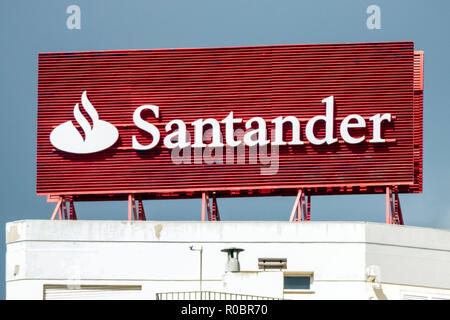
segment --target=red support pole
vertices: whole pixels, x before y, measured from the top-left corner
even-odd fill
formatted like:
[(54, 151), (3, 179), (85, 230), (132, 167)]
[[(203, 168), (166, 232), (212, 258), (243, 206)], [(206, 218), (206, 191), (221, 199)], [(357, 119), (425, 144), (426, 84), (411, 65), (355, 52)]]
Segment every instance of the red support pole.
[(70, 197), (68, 205), (69, 207), (68, 212), (68, 216), (69, 220), (74, 220), (73, 217), (73, 202), (71, 198)]
[(139, 215), (138, 213), (139, 219), (139, 220), (144, 221), (146, 220), (146, 217), (143, 205), (142, 200), (139, 200), (138, 203), (138, 209)]
[(393, 219), (395, 224), (399, 224), (399, 220), (398, 207), (399, 204), (397, 192), (395, 192), (394, 195), (394, 205), (395, 203), (394, 207), (395, 209), (394, 213), (394, 217)]
[(132, 219), (132, 196), (130, 193), (128, 196), (128, 221), (131, 221)]
[(308, 194), (307, 201), (307, 217), (306, 221), (310, 221), (311, 217), (311, 196), (312, 195)]
[(401, 209), (399, 197), (398, 189), (397, 187), (394, 191), (395, 201), (395, 223), (402, 225), (404, 224)]
[(301, 214), (302, 218), (302, 221), (306, 221), (307, 219), (306, 201), (305, 193), (303, 193), (302, 198), (302, 205), (301, 210), (302, 210)]
[(214, 191), (213, 196), (213, 201), (212, 205), (213, 213), (212, 218), (213, 216), (213, 221), (219, 221), (221, 220), (219, 212), (219, 210), (216, 197), (216, 193)]
[(138, 220), (138, 216), (136, 206), (135, 197), (133, 196), (132, 200), (132, 204), (133, 214), (134, 220)]
[(404, 225), (404, 223), (401, 207), (398, 192), (397, 195), (396, 194), (398, 201), (398, 207), (399, 223), (402, 225)]
[(211, 221), (212, 218), (211, 207), (209, 196), (209, 193), (207, 193), (206, 196), (206, 210), (207, 208), (208, 221)]
[(69, 211), (70, 219), (73, 220), (77, 220), (77, 217), (76, 212), (74, 206), (73, 200), (70, 200), (70, 204)]
[(216, 219), (217, 221), (221, 221), (221, 219), (218, 206), (217, 201), (216, 204)]
[(403, 225), (404, 223), (400, 204), (398, 188), (399, 187), (396, 186), (392, 187), (386, 187), (386, 223), (389, 224), (398, 224)]
[(212, 204), (212, 208), (211, 221), (216, 221), (216, 212), (217, 208), (216, 206), (215, 195), (213, 194)]
[(390, 204), (390, 224), (394, 224), (395, 212), (395, 205), (393, 195), (393, 188), (390, 188), (389, 196)]
[(391, 198), (390, 187), (386, 187), (386, 224), (391, 224), (390, 213), (390, 200)]
[(51, 219), (52, 220), (54, 220), (58, 211), (58, 209), (59, 211), (63, 200), (62, 196), (61, 198), (60, 196), (59, 199), (55, 208), (52, 214)]
[(64, 215), (64, 219), (67, 220), (68, 218), (68, 214), (67, 205), (68, 205), (66, 200), (64, 200), (62, 204)]
[(63, 219), (62, 212), (62, 207), (64, 204), (64, 200), (63, 198), (59, 207), (58, 212), (59, 220), (62, 220)]
[[(300, 199), (303, 192), (303, 189), (299, 189), (294, 203), (293, 209), (292, 209), (289, 221), (291, 222), (296, 221), (298, 221), (298, 209)], [(297, 213), (297, 219), (296, 216), (296, 211)]]
[(205, 221), (206, 217), (206, 192), (202, 192), (202, 200), (201, 217), (201, 221)]

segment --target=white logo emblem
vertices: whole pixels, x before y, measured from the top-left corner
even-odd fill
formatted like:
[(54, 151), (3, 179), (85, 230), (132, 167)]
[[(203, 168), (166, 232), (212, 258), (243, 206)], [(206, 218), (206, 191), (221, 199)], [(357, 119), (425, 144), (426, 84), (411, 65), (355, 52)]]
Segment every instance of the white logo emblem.
[(93, 153), (104, 150), (111, 146), (117, 141), (119, 134), (117, 129), (110, 123), (100, 120), (97, 112), (89, 100), (85, 90), (82, 94), (81, 99), (82, 105), (91, 119), (92, 121), (92, 128), (89, 122), (80, 111), (78, 102), (74, 108), (74, 116), (84, 133), (85, 137), (83, 137), (73, 123), (70, 121), (65, 122), (54, 129), (50, 135), (50, 140), (53, 146), (58, 149), (66, 152), (80, 154), (86, 154)]

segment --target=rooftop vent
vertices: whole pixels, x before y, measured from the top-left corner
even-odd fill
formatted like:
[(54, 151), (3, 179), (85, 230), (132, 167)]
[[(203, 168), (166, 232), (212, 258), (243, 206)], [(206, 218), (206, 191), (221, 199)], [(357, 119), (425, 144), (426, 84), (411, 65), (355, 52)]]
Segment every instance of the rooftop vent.
[(238, 255), (241, 252), (245, 250), (240, 248), (236, 248), (232, 247), (234, 248), (228, 248), (220, 250), (227, 253), (227, 260), (225, 268), (226, 273), (227, 272), (238, 272), (240, 271), (240, 267)]
[(277, 270), (287, 269), (287, 258), (258, 258), (258, 268), (261, 269), (265, 270), (270, 269), (279, 269)]

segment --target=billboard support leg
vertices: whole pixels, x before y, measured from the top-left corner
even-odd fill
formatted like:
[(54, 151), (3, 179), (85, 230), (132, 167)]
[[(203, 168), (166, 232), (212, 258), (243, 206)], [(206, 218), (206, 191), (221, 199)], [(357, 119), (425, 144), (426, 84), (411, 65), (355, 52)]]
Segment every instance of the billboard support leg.
[(202, 198), (201, 217), (201, 221), (206, 221), (206, 219), (209, 221), (219, 221), (221, 220), (218, 207), (216, 196), (216, 192), (212, 192), (212, 204), (210, 200), (210, 196), (209, 192), (202, 192)]
[(399, 197), (398, 190), (398, 188), (395, 188), (394, 191), (395, 200), (394, 201), (395, 205), (394, 222), (397, 224), (403, 225), (404, 224), (402, 214)]
[(57, 213), (58, 215), (58, 219), (61, 220), (77, 220), (77, 216), (75, 210), (72, 196), (68, 197), (60, 196), (58, 200), (57, 204), (54, 210), (50, 219), (51, 220), (55, 220), (56, 216)]
[(201, 219), (202, 221), (206, 221), (206, 213), (208, 221), (211, 221), (211, 209), (210, 204), (209, 193), (207, 192), (203, 192), (202, 195), (202, 215)]
[(132, 206), (133, 210), (133, 214), (134, 220), (138, 220), (137, 211), (135, 198), (133, 196)]
[(62, 198), (62, 200), (61, 204), (58, 209), (58, 216), (59, 220), (63, 220), (62, 211), (62, 209), (65, 203), (64, 198)]
[(201, 216), (201, 221), (205, 221), (206, 217), (206, 201), (207, 195), (206, 197), (206, 192), (202, 192), (202, 199)]
[(386, 224), (390, 224), (391, 223), (390, 218), (390, 206), (391, 194), (390, 187), (386, 187), (386, 211), (385, 215), (386, 219)]
[(290, 222), (297, 221), (301, 220), (302, 216), (301, 215), (302, 206), (304, 202), (304, 193), (302, 188), (301, 187), (298, 191), (290, 217)]
[(63, 197), (59, 197), (59, 199), (55, 208), (52, 214), (51, 219), (52, 220), (54, 220), (56, 216), (56, 215), (60, 208), (63, 201)]
[(212, 221), (219, 221), (221, 220), (217, 203), (216, 194), (216, 192), (213, 192), (212, 197)]
[(307, 212), (306, 221), (310, 221), (311, 215), (311, 194), (308, 194), (307, 199)]
[(132, 219), (132, 213), (135, 221), (136, 219), (137, 221), (137, 215), (136, 208), (135, 199), (134, 195), (130, 194), (128, 196), (128, 220), (131, 221)]
[(395, 208), (393, 198), (392, 192), (393, 188), (390, 188), (389, 193), (390, 209), (390, 224), (392, 224), (394, 223), (394, 219), (393, 219), (395, 215)]
[[(302, 202), (301, 211), (301, 220), (303, 221), (307, 221), (307, 207), (306, 203), (305, 192), (303, 192), (303, 194), (301, 198), (301, 204)], [(300, 212), (297, 213), (300, 214)]]
[(398, 191), (398, 186), (393, 186), (395, 187), (386, 187), (386, 223), (389, 224), (398, 224), (403, 225), (404, 223), (401, 209)]
[(64, 214), (64, 219), (67, 220), (68, 218), (68, 212), (67, 208), (68, 206), (68, 202), (65, 200), (63, 200), (62, 206)]
[(398, 201), (398, 209), (399, 223), (402, 225), (404, 225), (404, 222), (401, 208), (400, 203), (399, 196), (397, 192), (396, 196)]
[(144, 221), (146, 221), (146, 217), (143, 205), (142, 200), (138, 200), (138, 216), (139, 220)]
[(209, 193), (207, 193), (206, 196), (206, 201), (207, 199), (206, 205), (208, 220), (209, 221), (211, 221), (211, 207)]
[(69, 211), (69, 216), (71, 220), (77, 220), (77, 217), (74, 205), (73, 199), (70, 200)]

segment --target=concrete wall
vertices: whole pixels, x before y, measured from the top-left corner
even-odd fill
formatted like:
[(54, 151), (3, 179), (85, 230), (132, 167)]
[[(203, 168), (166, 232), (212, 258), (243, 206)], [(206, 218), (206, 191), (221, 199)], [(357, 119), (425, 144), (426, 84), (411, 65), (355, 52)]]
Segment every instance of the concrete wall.
[[(425, 292), (430, 295), (450, 296), (450, 231), (369, 223), (339, 222), (212, 222), (76, 221), (26, 220), (8, 223), (6, 227), (7, 254), (6, 261), (7, 299), (44, 299), (44, 285), (139, 285), (142, 289), (133, 298), (154, 299), (157, 292), (199, 290), (199, 252), (189, 250), (190, 245), (203, 246), (203, 290), (231, 292), (292, 299), (401, 299), (403, 292)], [(310, 272), (314, 274), (311, 290), (297, 294), (283, 292), (283, 272), (258, 272), (258, 257), (272, 257), (287, 258), (288, 272)], [(224, 274), (226, 254), (219, 250), (230, 247), (237, 247), (245, 249), (240, 255), (241, 274)], [(366, 271), (368, 266), (377, 266), (379, 272), (377, 281), (381, 281), (381, 285), (367, 282)]]

